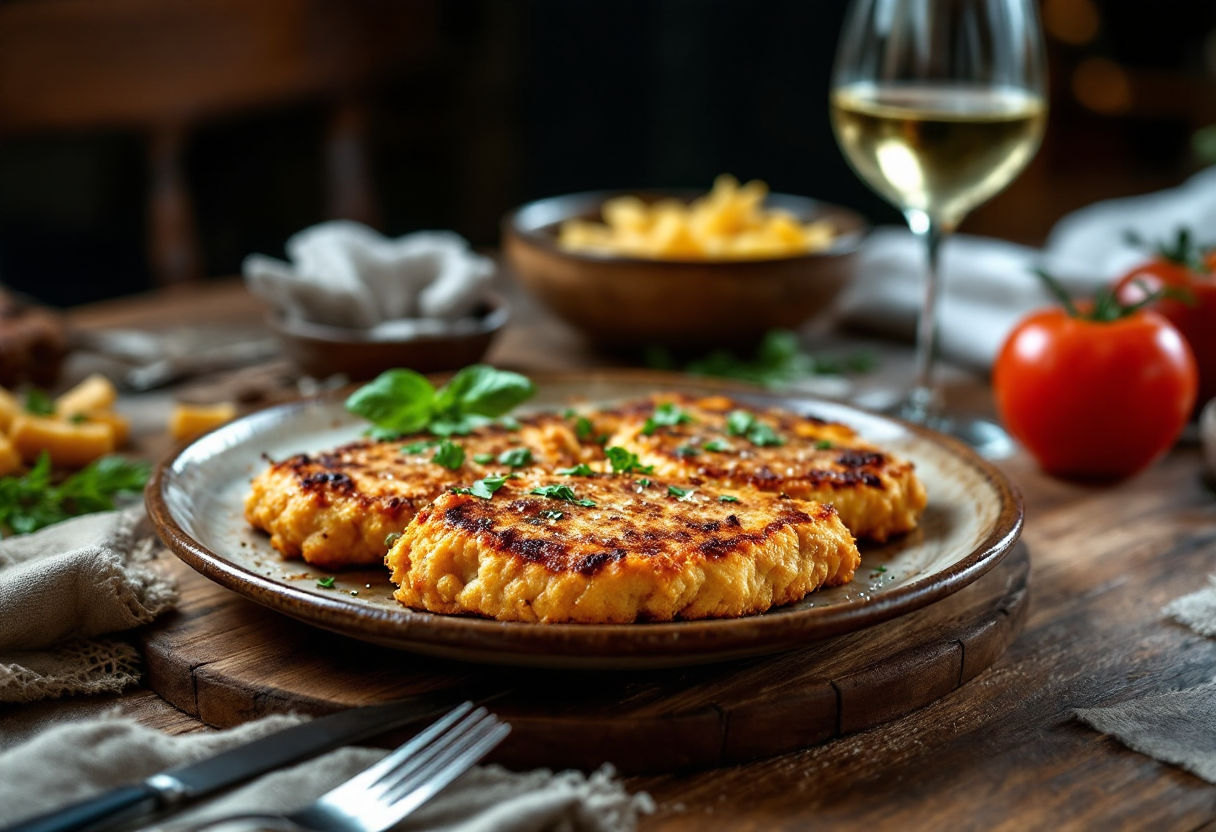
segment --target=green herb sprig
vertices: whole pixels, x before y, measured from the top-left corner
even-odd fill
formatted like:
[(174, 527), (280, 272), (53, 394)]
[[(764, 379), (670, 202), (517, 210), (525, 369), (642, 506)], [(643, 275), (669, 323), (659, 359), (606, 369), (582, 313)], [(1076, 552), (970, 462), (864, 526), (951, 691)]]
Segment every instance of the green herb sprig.
[(589, 499), (580, 499), (570, 486), (562, 484), (535, 487), (530, 492), (531, 494), (565, 502), (584, 507), (595, 507), (596, 503)]
[[(871, 372), (878, 366), (875, 353), (863, 351), (838, 358), (818, 357), (802, 352), (797, 334), (791, 330), (777, 329), (766, 333), (761, 343), (751, 358), (743, 358), (729, 351), (718, 350), (685, 365), (684, 371), (692, 375), (733, 378), (768, 387), (788, 385), (808, 376)], [(673, 357), (665, 350), (658, 348), (648, 351), (647, 362), (657, 369), (674, 370), (679, 368)]]
[(516, 474), (488, 477), (481, 479), (475, 480), (471, 488), (453, 487), (449, 489), (451, 493), (459, 495), (469, 495), (488, 500), (492, 498), (494, 494), (504, 486), (507, 480), (519, 478)]
[(634, 473), (649, 474), (653, 473), (654, 465), (642, 465), (637, 455), (622, 447), (614, 446), (605, 449), (605, 453), (610, 463), (613, 473), (623, 474), (628, 473)]
[(448, 383), (437, 389), (422, 374), (406, 369), (389, 370), (355, 392), (345, 402), (346, 409), (373, 422), (373, 435), (383, 438), (427, 431), (436, 436), (465, 435), (501, 416), (535, 394), (535, 385), (524, 376), (485, 365), (472, 365), (457, 372)]
[(780, 446), (785, 444), (785, 440), (769, 425), (761, 421), (752, 413), (742, 410), (734, 410), (727, 417), (727, 431), (730, 435), (743, 437), (757, 447)]
[(50, 455), (44, 451), (33, 468), (23, 476), (0, 477), (0, 530), (5, 534), (25, 534), (76, 516), (114, 509), (116, 496), (140, 494), (148, 479), (151, 467), (146, 463), (130, 461), (116, 456), (101, 457), (78, 472), (57, 483), (53, 482)]

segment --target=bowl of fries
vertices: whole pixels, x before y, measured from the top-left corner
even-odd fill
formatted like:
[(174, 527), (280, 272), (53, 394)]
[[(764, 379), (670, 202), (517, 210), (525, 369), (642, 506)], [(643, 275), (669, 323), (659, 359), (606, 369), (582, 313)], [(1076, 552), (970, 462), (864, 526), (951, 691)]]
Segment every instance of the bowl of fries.
[(743, 184), (722, 175), (709, 193), (689, 191), (580, 193), (531, 202), (508, 214), (503, 223), (504, 247), (511, 268), (526, 288), (558, 315), (601, 346), (632, 347), (662, 344), (681, 349), (749, 345), (773, 328), (795, 328), (827, 306), (852, 274), (857, 250), (868, 228), (864, 218), (851, 210), (804, 197), (769, 193), (762, 181)]

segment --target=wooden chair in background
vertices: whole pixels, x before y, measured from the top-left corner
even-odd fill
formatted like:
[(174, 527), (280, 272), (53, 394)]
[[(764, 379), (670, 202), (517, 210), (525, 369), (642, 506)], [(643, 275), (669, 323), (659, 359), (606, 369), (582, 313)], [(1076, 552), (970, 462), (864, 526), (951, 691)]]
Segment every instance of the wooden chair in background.
[(71, 131), (126, 129), (146, 132), (150, 175), (148, 253), (154, 280), (162, 285), (197, 279), (205, 274), (183, 158), (191, 130), (202, 121), (311, 98), (328, 100), (333, 108), (324, 147), (328, 215), (376, 224), (377, 214), (363, 145), (368, 116), (363, 96), (371, 82), (423, 53), (435, 40), (436, 16), (433, 4), (414, 0), (112, 0), (14, 0), (0, 4), (0, 141), (9, 136)]

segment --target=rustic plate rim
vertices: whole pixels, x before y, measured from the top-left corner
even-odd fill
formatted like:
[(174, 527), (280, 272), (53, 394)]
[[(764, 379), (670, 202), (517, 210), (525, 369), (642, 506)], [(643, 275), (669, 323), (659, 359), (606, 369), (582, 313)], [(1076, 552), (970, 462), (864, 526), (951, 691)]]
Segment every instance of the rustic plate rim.
[[(621, 659), (687, 655), (690, 650), (711, 662), (714, 655), (750, 650), (771, 652), (869, 627), (930, 605), (966, 587), (997, 565), (1019, 540), (1024, 521), (1023, 498), (1016, 487), (1001, 470), (959, 441), (923, 427), (843, 403), (795, 394), (776, 393), (746, 384), (645, 370), (597, 370), (593, 371), (528, 373), (539, 386), (550, 384), (637, 383), (695, 386), (768, 401), (777, 406), (824, 404), (894, 424), (970, 465), (994, 488), (1001, 506), (986, 535), (967, 555), (946, 568), (878, 595), (832, 606), (727, 619), (628, 624), (536, 624), (434, 614), (402, 608), (392, 612), (359, 604), (340, 596), (326, 597), (274, 580), (240, 566), (196, 540), (176, 520), (165, 496), (171, 469), (201, 438), (181, 444), (156, 463), (144, 494), (148, 513), (160, 538), (177, 557), (205, 577), (258, 603), (323, 629), (405, 650), (494, 651), (501, 655)], [(339, 392), (273, 406), (247, 415), (211, 433), (338, 399)]]

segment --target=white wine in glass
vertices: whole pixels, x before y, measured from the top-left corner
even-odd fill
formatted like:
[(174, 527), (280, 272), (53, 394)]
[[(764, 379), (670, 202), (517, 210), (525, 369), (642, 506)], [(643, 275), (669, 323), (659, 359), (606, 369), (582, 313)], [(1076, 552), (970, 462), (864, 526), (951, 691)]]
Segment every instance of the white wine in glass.
[(999, 455), (1012, 446), (1000, 427), (980, 419), (949, 415), (942, 410), (933, 382), (940, 243), (971, 210), (999, 192), (1023, 169), (1037, 150), (1046, 122), (1042, 44), (1032, 0), (853, 0), (845, 23), (831, 93), (831, 121), (844, 155), (862, 180), (903, 212), (911, 229), (924, 240), (928, 258), (926, 290), (918, 327), (916, 377), (908, 396), (895, 410), (902, 416), (958, 436), (990, 455)]

